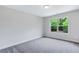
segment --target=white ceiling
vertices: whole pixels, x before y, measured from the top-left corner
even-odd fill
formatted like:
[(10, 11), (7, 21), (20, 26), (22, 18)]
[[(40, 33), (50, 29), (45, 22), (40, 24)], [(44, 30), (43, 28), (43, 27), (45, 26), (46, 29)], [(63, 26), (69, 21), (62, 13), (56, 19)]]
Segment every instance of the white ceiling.
[(70, 11), (74, 10), (79, 9), (79, 6), (77, 5), (50, 5), (48, 9), (45, 9), (41, 6), (43, 5), (6, 5), (6, 7), (18, 10), (18, 11), (22, 11), (28, 13), (38, 16), (43, 17), (45, 17), (58, 14), (61, 13)]

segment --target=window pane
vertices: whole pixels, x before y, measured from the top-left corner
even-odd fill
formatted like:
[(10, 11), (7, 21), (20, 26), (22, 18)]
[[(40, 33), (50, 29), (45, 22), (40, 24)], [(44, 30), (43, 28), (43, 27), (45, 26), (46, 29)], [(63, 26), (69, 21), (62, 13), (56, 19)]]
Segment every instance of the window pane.
[(57, 18), (53, 18), (51, 21), (51, 31), (57, 31), (58, 22)]
[(51, 25), (51, 31), (54, 32), (52, 31), (57, 31), (61, 32), (68, 33), (68, 18), (66, 17), (62, 18), (52, 18), (51, 23), (50, 21)]
[(66, 16), (65, 18), (63, 18), (59, 19), (59, 31), (64, 31), (62, 32), (68, 33), (68, 20)]

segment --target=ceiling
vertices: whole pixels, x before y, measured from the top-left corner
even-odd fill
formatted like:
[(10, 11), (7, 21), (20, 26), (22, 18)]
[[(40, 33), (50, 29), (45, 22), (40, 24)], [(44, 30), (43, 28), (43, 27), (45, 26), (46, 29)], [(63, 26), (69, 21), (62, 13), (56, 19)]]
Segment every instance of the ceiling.
[(37, 16), (44, 17), (55, 15), (57, 14), (66, 12), (74, 10), (79, 9), (79, 6), (77, 5), (50, 5), (48, 9), (43, 8), (42, 5), (6, 5), (6, 7), (18, 10), (18, 11), (22, 11), (23, 12), (32, 14)]

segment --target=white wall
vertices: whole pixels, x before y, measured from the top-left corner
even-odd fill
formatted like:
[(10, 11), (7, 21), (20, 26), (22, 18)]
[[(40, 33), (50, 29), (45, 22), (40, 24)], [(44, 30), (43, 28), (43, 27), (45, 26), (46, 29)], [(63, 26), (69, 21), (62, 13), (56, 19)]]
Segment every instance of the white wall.
[[(44, 18), (44, 22), (45, 20), (44, 25), (45, 26), (44, 29), (45, 27), (44, 35), (48, 37), (57, 38), (61, 39), (66, 40), (77, 42), (79, 42), (79, 10), (74, 11), (65, 13), (52, 16)], [(63, 33), (55, 32), (51, 32), (50, 29), (49, 23), (51, 19), (51, 18), (56, 17), (65, 17), (66, 15), (69, 19), (69, 24), (68, 33)]]
[(25, 13), (21, 12), (11, 9), (1, 6), (0, 7), (0, 49), (15, 45), (20, 43), (29, 41), (34, 39), (39, 38), (42, 36), (42, 18), (35, 16)]

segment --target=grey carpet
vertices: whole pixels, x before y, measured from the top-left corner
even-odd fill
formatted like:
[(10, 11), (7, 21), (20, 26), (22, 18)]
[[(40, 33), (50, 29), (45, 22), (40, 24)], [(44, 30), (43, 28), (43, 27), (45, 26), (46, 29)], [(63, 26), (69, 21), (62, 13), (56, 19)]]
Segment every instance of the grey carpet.
[(7, 48), (0, 51), (2, 53), (78, 53), (79, 51), (79, 44), (77, 44), (69, 42), (59, 40), (47, 38), (39, 38), (41, 39), (32, 40), (32, 41), (21, 44), (17, 45), (13, 47)]

